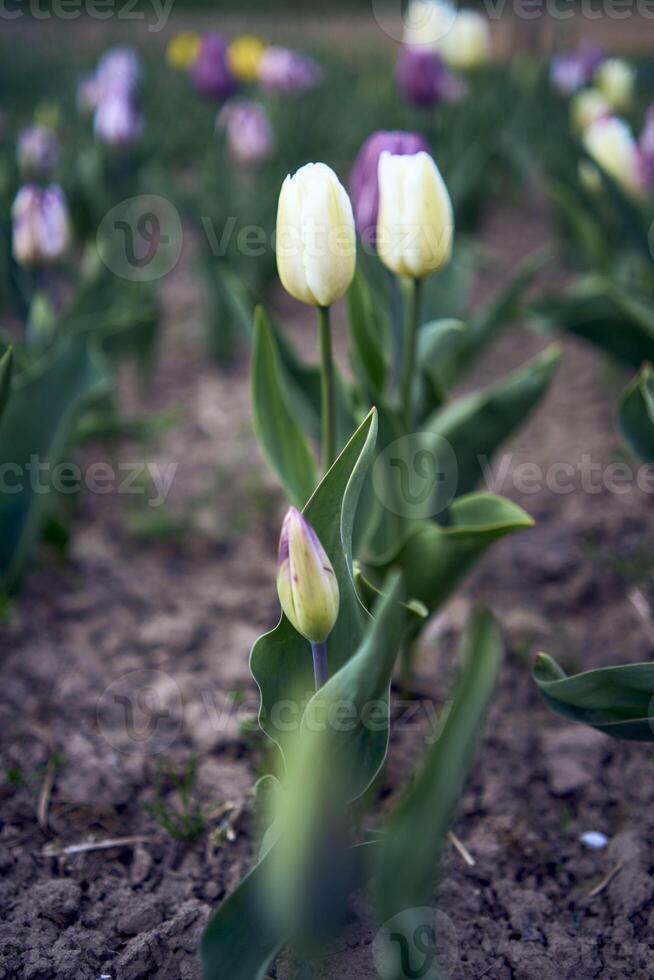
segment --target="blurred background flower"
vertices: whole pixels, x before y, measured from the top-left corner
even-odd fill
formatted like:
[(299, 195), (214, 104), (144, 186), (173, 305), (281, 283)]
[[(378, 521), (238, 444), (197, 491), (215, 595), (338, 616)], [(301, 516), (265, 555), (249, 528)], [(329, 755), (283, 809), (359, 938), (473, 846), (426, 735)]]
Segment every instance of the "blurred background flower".
[(13, 255), (17, 262), (26, 267), (32, 267), (49, 265), (61, 259), (69, 249), (71, 240), (70, 222), (67, 203), (62, 188), (54, 184), (42, 189), (33, 184), (26, 184), (19, 190), (12, 207), (13, 238), (12, 243)]
[(321, 82), (324, 76), (322, 68), (315, 60), (289, 48), (270, 46), (263, 52), (259, 66), (259, 80), (263, 89), (269, 93), (288, 94), (305, 91), (313, 88)]
[(229, 101), (222, 108), (217, 119), (217, 127), (225, 131), (229, 153), (235, 163), (247, 168), (254, 168), (270, 157), (274, 144), (273, 130), (268, 116), (263, 106), (256, 101), (236, 98)]
[(253, 35), (241, 35), (232, 41), (228, 49), (228, 60), (231, 71), (241, 82), (252, 83), (257, 81), (262, 58), (267, 47), (263, 40)]
[(177, 34), (171, 39), (166, 48), (166, 58), (169, 65), (176, 70), (188, 70), (196, 61), (201, 48), (201, 38), (197, 33), (190, 31), (185, 31)]
[(212, 33), (203, 36), (197, 57), (191, 68), (191, 75), (196, 88), (200, 95), (211, 100), (221, 101), (234, 94), (238, 87), (238, 81), (231, 69), (228, 60), (228, 54), (229, 42), (225, 35), (218, 33)]
[(410, 104), (420, 108), (430, 108), (445, 102), (453, 102), (463, 97), (466, 91), (466, 83), (451, 73), (438, 52), (403, 46), (401, 50), (396, 67), (395, 76), (398, 87), (404, 99)]
[(59, 158), (60, 146), (57, 134), (50, 128), (38, 123), (34, 123), (20, 132), (17, 144), (17, 162), (22, 177), (26, 179), (33, 177), (49, 177), (56, 167)]

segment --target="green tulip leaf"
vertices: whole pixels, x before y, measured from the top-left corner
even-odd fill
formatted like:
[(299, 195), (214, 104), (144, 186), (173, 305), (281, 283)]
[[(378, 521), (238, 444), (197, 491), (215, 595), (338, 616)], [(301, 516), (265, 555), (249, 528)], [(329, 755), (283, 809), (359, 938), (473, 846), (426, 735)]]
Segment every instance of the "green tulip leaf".
[[(338, 619), (328, 641), (328, 661), (331, 675), (350, 659), (362, 640), (368, 615), (357, 595), (353, 574), (352, 543), (353, 524), (362, 485), (373, 455), (377, 432), (377, 413), (373, 409), (355, 433), (315, 491), (304, 510), (305, 515), (317, 534), (334, 568), (340, 591), (340, 606)], [(294, 739), (305, 706), (315, 691), (310, 644), (296, 632), (283, 614), (278, 626), (255, 643), (251, 656), (251, 670), (261, 692), (260, 724), (267, 735), (282, 748)]]
[[(437, 739), (428, 750), (410, 786), (391, 815), (386, 833), (373, 853), (372, 897), (381, 922), (400, 913), (406, 913), (401, 926), (411, 926), (411, 911), (431, 905), (437, 868), (458, 801), (463, 790), (483, 727), (484, 718), (501, 657), (502, 641), (497, 625), (489, 612), (481, 612), (474, 617), (465, 634), (463, 666), (444, 725)], [(402, 929), (408, 937), (413, 937), (414, 929)]]
[(651, 365), (645, 364), (636, 378), (623, 394), (619, 408), (619, 425), (623, 436), (636, 454), (647, 463), (654, 464), (654, 372)]
[(301, 509), (312, 494), (318, 482), (318, 473), (315, 459), (305, 436), (290, 407), (283, 385), (283, 376), (275, 342), (269, 322), (263, 310), (258, 308), (255, 319), (252, 371), (252, 399), (254, 426), (261, 447), (271, 467), (280, 481), (290, 502)]
[(417, 346), (417, 359), (420, 370), (419, 384), (422, 389), (418, 395), (418, 417), (422, 418), (446, 402), (450, 371), (448, 367), (459, 356), (465, 345), (468, 328), (462, 321), (454, 319), (443, 319), (427, 323), (420, 327)]
[(347, 294), (352, 366), (354, 371), (367, 393), (375, 400), (380, 396), (384, 389), (388, 376), (390, 366), (388, 353), (390, 337), (388, 320), (383, 317), (378, 304), (374, 302), (370, 289), (361, 271), (357, 270)]
[(408, 597), (420, 602), (432, 613), (443, 604), (480, 557), (493, 543), (509, 535), (532, 527), (534, 522), (524, 510), (506, 499), (492, 495), (479, 493), (467, 495), (454, 501), (448, 511), (449, 525), (442, 526), (432, 521), (417, 521), (398, 548), (385, 556), (367, 562), (366, 569), (375, 582), (382, 580), (389, 568), (397, 567), (402, 571)]
[(617, 739), (654, 742), (654, 663), (643, 663), (597, 669), (570, 676), (547, 654), (541, 653), (537, 658), (533, 673), (534, 679), (548, 707), (557, 714), (573, 721), (585, 724)]
[(6, 350), (0, 359), (0, 419), (1, 419), (8, 402), (10, 394), (13, 370), (13, 349), (10, 345)]
[(444, 439), (454, 452), (457, 466), (456, 487), (457, 496), (473, 490), (484, 477), (483, 462), (487, 462), (503, 441), (522, 424), (537, 405), (547, 390), (562, 354), (558, 345), (552, 345), (537, 357), (490, 389), (460, 398), (433, 415), (426, 423), (427, 430), (439, 439), (434, 444), (434, 455), (439, 456), (439, 442)]
[[(0, 462), (4, 472), (15, 474), (19, 491), (0, 493), (0, 590), (7, 592), (14, 588), (27, 558), (46, 522), (55, 494), (48, 481), (52, 476), (53, 467), (60, 463), (81, 410), (94, 398), (107, 391), (109, 383), (108, 372), (86, 332), (61, 337), (43, 358), (25, 371), (14, 385), (0, 423)], [(45, 493), (30, 472), (30, 464), (37, 459), (47, 488)]]
[(589, 276), (577, 283), (572, 291), (562, 296), (548, 296), (533, 303), (531, 309), (536, 316), (557, 328), (571, 332), (637, 369), (645, 362), (654, 362), (654, 305), (649, 299), (628, 293), (611, 280), (600, 276)]
[(274, 920), (265, 907), (265, 882), (270, 854), (246, 876), (235, 890), (222, 904), (210, 920), (203, 935), (200, 949), (203, 980), (263, 980), (270, 964), (283, 944), (285, 938), (276, 927)]

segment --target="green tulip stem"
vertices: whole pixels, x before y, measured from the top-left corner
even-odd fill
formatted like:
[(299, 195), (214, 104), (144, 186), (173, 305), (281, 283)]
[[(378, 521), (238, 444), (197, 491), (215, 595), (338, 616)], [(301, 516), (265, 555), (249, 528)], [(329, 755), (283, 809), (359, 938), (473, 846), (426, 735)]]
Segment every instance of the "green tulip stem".
[(325, 473), (329, 470), (335, 459), (335, 410), (334, 379), (330, 316), (330, 309), (326, 307), (319, 307), (321, 362), (321, 393), (322, 415), (322, 452), (323, 468)]
[(402, 367), (400, 391), (401, 406), (406, 425), (410, 432), (413, 425), (413, 410), (412, 397), (418, 328), (420, 323), (421, 291), (421, 279), (414, 279), (411, 286), (404, 331), (402, 357)]
[(313, 658), (316, 691), (323, 687), (329, 678), (327, 655), (327, 645), (325, 641), (321, 643), (311, 643)]

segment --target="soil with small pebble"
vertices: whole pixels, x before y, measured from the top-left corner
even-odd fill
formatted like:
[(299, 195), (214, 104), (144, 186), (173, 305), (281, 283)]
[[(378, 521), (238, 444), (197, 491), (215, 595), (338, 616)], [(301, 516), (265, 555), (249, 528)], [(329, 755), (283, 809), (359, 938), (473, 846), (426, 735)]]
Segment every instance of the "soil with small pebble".
[[(258, 838), (252, 786), (267, 764), (264, 744), (251, 726), (258, 700), (247, 666), (252, 640), (276, 621), (275, 546), (283, 501), (256, 448), (249, 411), (246, 357), (227, 373), (208, 362), (201, 347), (201, 300), (191, 273), (192, 241), (165, 286), (166, 333), (154, 375), (144, 388), (128, 375), (121, 380), (129, 413), (181, 408), (182, 420), (155, 443), (84, 446), (77, 459), (178, 464), (166, 508), (149, 508), (145, 494), (82, 495), (76, 506), (72, 541), (66, 559), (42, 551), (0, 633), (3, 651), (0, 696), (0, 980), (197, 980), (197, 945), (207, 918), (252, 865)], [(563, 361), (549, 396), (495, 465), (495, 486), (537, 518), (536, 528), (496, 545), (433, 625), (421, 648), (417, 669), (418, 705), (409, 724), (406, 705), (396, 692), (392, 744), (380, 791), (380, 808), (387, 808), (426, 744), (433, 715), (420, 707), (443, 708), (456, 668), (458, 639), (474, 604), (490, 605), (502, 624), (507, 647), (485, 734), (453, 828), (474, 857), (473, 868), (448, 849), (438, 892), (440, 933), (449, 937), (448, 980), (646, 980), (654, 975), (653, 769), (650, 748), (617, 742), (548, 714), (530, 677), (534, 653), (546, 649), (570, 669), (645, 660), (652, 656), (653, 522), (650, 497), (631, 484), (624, 493), (596, 485), (590, 493), (575, 474), (573, 492), (557, 493), (552, 464), (578, 464), (585, 454), (604, 467), (626, 459), (613, 419), (619, 383), (596, 351), (565, 338)], [(477, 302), (489, 297), (527, 255), (552, 238), (544, 206), (532, 198), (488, 216), (482, 235), (490, 259), (477, 284)], [(272, 976), (374, 978), (374, 927), (354, 906), (345, 934), (323, 964), (302, 969), (280, 956)], [(543, 348), (548, 341), (518, 325), (501, 335), (466, 382), (466, 390), (493, 381)], [(175, 840), (156, 817), (157, 801), (169, 812), (180, 807), (172, 776), (195, 761), (193, 800), (205, 823), (194, 841)], [(302, 310), (279, 298), (290, 329), (311, 350), (314, 336)], [(520, 476), (526, 460), (541, 466), (551, 482), (533, 491)], [(608, 847), (592, 851), (579, 841), (587, 830), (607, 834)]]

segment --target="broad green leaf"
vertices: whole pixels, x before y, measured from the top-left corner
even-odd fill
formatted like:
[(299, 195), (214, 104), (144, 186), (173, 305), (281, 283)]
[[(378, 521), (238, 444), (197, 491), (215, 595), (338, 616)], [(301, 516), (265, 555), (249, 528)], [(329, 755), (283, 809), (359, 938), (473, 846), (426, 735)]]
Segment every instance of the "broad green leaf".
[(203, 935), (200, 949), (203, 980), (263, 980), (270, 964), (286, 938), (278, 930), (264, 902), (265, 890), (264, 883), (270, 854), (246, 876), (235, 890), (222, 904), (210, 920)]
[(384, 557), (367, 563), (366, 567), (377, 582), (381, 581), (389, 568), (395, 567), (401, 569), (409, 598), (420, 601), (432, 613), (445, 602), (463, 578), (490, 545), (504, 537), (533, 526), (533, 520), (517, 505), (501, 497), (480, 493), (467, 495), (454, 501), (448, 512), (449, 526), (442, 526), (432, 521), (417, 521), (398, 548)]
[(533, 676), (546, 703), (551, 710), (568, 719), (591, 726), (606, 734), (619, 739), (650, 742), (654, 741), (654, 662), (597, 669), (570, 676), (547, 654), (540, 653), (536, 661)]
[(258, 308), (255, 317), (252, 369), (252, 400), (254, 427), (261, 447), (271, 467), (280, 481), (290, 502), (298, 507), (302, 508), (313, 492), (318, 482), (318, 476), (316, 462), (305, 435), (291, 410), (283, 384), (283, 377), (274, 338), (268, 321), (262, 309)]
[(654, 305), (647, 298), (627, 293), (611, 280), (598, 276), (583, 278), (572, 291), (561, 296), (549, 296), (536, 301), (530, 309), (540, 319), (544, 319), (559, 329), (566, 330), (590, 342), (607, 353), (639, 369), (643, 362), (654, 362)]
[(11, 388), (13, 361), (13, 348), (9, 346), (0, 359), (0, 419), (1, 419), (9, 398)]
[(366, 390), (374, 400), (381, 394), (385, 386), (389, 371), (389, 349), (390, 337), (388, 320), (382, 316), (379, 306), (374, 300), (367, 283), (361, 271), (357, 270), (347, 294), (349, 331), (350, 331), (351, 357), (353, 369)]
[[(368, 616), (357, 595), (353, 575), (352, 542), (353, 524), (362, 485), (374, 451), (377, 431), (377, 414), (373, 408), (326, 475), (305, 507), (304, 513), (314, 528), (334, 568), (340, 591), (340, 608), (337, 622), (328, 641), (328, 660), (331, 674), (335, 672), (346, 663), (360, 645)], [(278, 626), (255, 643), (251, 656), (251, 670), (261, 692), (260, 724), (264, 731), (282, 748), (295, 737), (304, 706), (315, 691), (310, 644), (297, 633), (283, 614)]]
[[(105, 368), (93, 347), (87, 332), (62, 337), (44, 358), (25, 372), (14, 386), (0, 424), (0, 461), (3, 472), (14, 474), (20, 492), (0, 492), (0, 587), (5, 593), (15, 586), (24, 564), (46, 521), (55, 493), (48, 481), (52, 476), (52, 468), (61, 461), (79, 413), (88, 402), (108, 389), (108, 376)], [(35, 459), (41, 467), (40, 475), (30, 470)], [(47, 488), (43, 493), (42, 482)]]
[(456, 243), (452, 261), (436, 275), (430, 277), (424, 282), (423, 297), (423, 319), (424, 323), (445, 318), (464, 318), (469, 308), (469, 299), (479, 264), (478, 257), (473, 247), (460, 240)]
[(623, 436), (637, 455), (646, 462), (654, 464), (654, 373), (651, 365), (645, 364), (639, 374), (622, 395), (619, 408), (619, 425)]
[(436, 741), (428, 750), (414, 779), (391, 815), (385, 836), (372, 853), (374, 872), (372, 887), (373, 902), (382, 921), (401, 912), (406, 913), (406, 935), (412, 937), (411, 910), (431, 905), (438, 864), (457, 804), (463, 790), (482, 729), (488, 701), (491, 695), (502, 651), (502, 640), (497, 626), (490, 613), (482, 612), (473, 618), (464, 638), (464, 659), (461, 673), (445, 723)]
[(454, 319), (443, 319), (430, 322), (421, 326), (418, 334), (417, 351), (417, 360), (420, 371), (418, 382), (420, 388), (417, 399), (418, 407), (418, 417), (423, 418), (445, 403), (450, 379), (450, 366), (458, 357), (465, 346), (468, 328), (462, 321)]
[(454, 451), (457, 465), (456, 486), (457, 495), (462, 495), (473, 490), (484, 476), (483, 463), (487, 462), (503, 441), (524, 422), (546, 392), (561, 356), (559, 345), (552, 345), (537, 357), (491, 388), (459, 399), (434, 414), (426, 423), (426, 428), (438, 438), (434, 446), (434, 454), (438, 457), (440, 440), (445, 440)]

